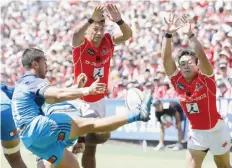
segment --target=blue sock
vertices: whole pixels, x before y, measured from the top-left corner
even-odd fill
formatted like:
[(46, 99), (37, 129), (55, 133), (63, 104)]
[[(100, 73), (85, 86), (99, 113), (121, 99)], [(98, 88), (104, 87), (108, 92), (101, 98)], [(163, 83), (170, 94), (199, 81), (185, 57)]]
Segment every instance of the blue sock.
[(132, 123), (133, 122), (138, 121), (140, 115), (139, 112), (129, 112), (128, 115), (128, 123)]

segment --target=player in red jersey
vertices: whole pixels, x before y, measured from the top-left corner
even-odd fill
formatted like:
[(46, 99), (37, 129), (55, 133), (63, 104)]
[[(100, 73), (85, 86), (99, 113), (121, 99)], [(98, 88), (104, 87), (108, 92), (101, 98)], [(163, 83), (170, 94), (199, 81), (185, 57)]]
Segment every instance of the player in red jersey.
[[(171, 14), (170, 14), (168, 21), (165, 17), (165, 22), (167, 26), (165, 36), (163, 40), (162, 51), (162, 56), (164, 60), (163, 64), (166, 72), (170, 79), (175, 89), (178, 94), (181, 105), (190, 123), (190, 127), (188, 143), (188, 167), (195, 168), (200, 168), (208, 150), (210, 150), (214, 156), (214, 160), (218, 168), (224, 167), (225, 168), (229, 168), (229, 159), (230, 139), (229, 132), (216, 108), (216, 86), (213, 72), (213, 68), (206, 56), (200, 43), (192, 32), (191, 29), (191, 24), (188, 22), (186, 17), (178, 18)], [(172, 34), (176, 32), (180, 27), (183, 27), (187, 34), (190, 43), (195, 51), (187, 50), (182, 51), (178, 57), (179, 71), (171, 54), (171, 44)], [(178, 21), (182, 19), (183, 26), (177, 26)]]
[[(101, 83), (108, 84), (108, 77), (111, 57), (113, 56), (114, 46), (123, 42), (127, 40), (132, 37), (132, 31), (130, 27), (122, 20), (121, 15), (116, 5), (112, 4), (105, 5), (100, 5), (96, 7), (93, 13), (91, 18), (80, 23), (75, 30), (72, 41), (73, 49), (74, 75), (75, 80), (80, 73), (84, 73), (88, 76), (88, 80), (85, 86), (86, 87), (88, 86), (99, 77)], [(103, 143), (108, 140), (110, 133), (103, 133), (101, 134), (89, 134), (85, 137), (86, 147), (82, 159), (82, 164), (84, 168), (95, 168), (96, 166), (95, 160), (96, 144)], [(104, 100), (105, 94), (90, 96), (85, 96), (82, 100), (90, 106), (83, 114), (84, 116), (89, 117), (105, 117), (105, 107)], [(105, 14), (107, 14), (108, 18), (114, 22), (117, 23), (122, 32), (121, 34), (112, 36), (108, 33), (104, 33), (105, 19)]]

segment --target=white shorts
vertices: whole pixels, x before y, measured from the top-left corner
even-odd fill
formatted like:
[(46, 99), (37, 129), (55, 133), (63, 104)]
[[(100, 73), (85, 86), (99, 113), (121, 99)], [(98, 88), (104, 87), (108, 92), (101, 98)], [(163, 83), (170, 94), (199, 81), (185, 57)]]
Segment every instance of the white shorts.
[(102, 99), (96, 102), (86, 102), (82, 100), (78, 99), (77, 100), (69, 101), (69, 103), (70, 103), (76, 107), (78, 109), (80, 109), (82, 116), (88, 118), (97, 118), (101, 117), (99, 118), (105, 117), (106, 111), (105, 102), (105, 98)]
[[(232, 138), (232, 114), (228, 113), (227, 117), (226, 115), (224, 119), (227, 126), (230, 132), (231, 140)], [(232, 142), (231, 141), (231, 143), (232, 143)]]
[(231, 147), (231, 139), (229, 133), (229, 131), (226, 125), (223, 120), (219, 121), (216, 127), (218, 127), (218, 129), (214, 129), (209, 131), (207, 130), (195, 130), (191, 129), (189, 130), (188, 141), (188, 149), (199, 150), (205, 151), (206, 150), (210, 150), (210, 152), (214, 155), (221, 155), (227, 152)]

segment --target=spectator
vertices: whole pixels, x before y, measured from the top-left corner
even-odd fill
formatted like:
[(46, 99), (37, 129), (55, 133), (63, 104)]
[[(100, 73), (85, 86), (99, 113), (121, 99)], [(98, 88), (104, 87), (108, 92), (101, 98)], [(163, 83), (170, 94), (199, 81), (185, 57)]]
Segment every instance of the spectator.
[(158, 150), (163, 150), (165, 146), (164, 144), (165, 130), (167, 128), (168, 128), (173, 125), (173, 121), (171, 120), (166, 119), (167, 117), (171, 118), (174, 117), (177, 130), (178, 130), (178, 142), (173, 148), (173, 150), (179, 150), (183, 149), (183, 146), (181, 142), (182, 140), (182, 136), (181, 121), (183, 121), (183, 111), (179, 103), (175, 102), (171, 102), (171, 103), (168, 102), (166, 103), (159, 100), (158, 100), (153, 103), (153, 104), (155, 107), (155, 115), (160, 125), (160, 138), (159, 143), (156, 147), (155, 149)]
[[(153, 83), (154, 98), (160, 98), (176, 96), (173, 92), (172, 86), (168, 89), (163, 83), (167, 83), (165, 74), (162, 65), (162, 60), (160, 56), (161, 44), (164, 28), (163, 21), (163, 17), (170, 12), (178, 11), (180, 15), (187, 14), (194, 24), (194, 32), (204, 43), (204, 49), (214, 66), (218, 78), (230, 79), (232, 75), (231, 71), (232, 65), (232, 7), (231, 2), (215, 1), (205, 2), (185, 1), (185, 3), (165, 1), (140, 1), (134, 2), (128, 1), (118, 2), (121, 13), (133, 28), (133, 38), (129, 41), (122, 45), (116, 46), (111, 68), (109, 80), (109, 98), (115, 98), (114, 86), (121, 82), (125, 82), (129, 84), (133, 79), (137, 81), (137, 87), (144, 86), (145, 81)], [(58, 1), (9, 1), (1, 6), (2, 12), (1, 37), (2, 41), (1, 52), (1, 80), (8, 85), (12, 85), (24, 71), (21, 67), (20, 58), (24, 49), (30, 46), (35, 46), (47, 52), (47, 61), (50, 66), (48, 77), (51, 83), (56, 83), (61, 86), (70, 85), (73, 79), (72, 75), (73, 73), (71, 57), (72, 50), (70, 42), (76, 22), (88, 18), (94, 7), (100, 1), (81, 1), (75, 2), (56, 0)], [(178, 54), (180, 46), (184, 47), (188, 47), (187, 39), (181, 31), (178, 36), (173, 35), (173, 52)], [(114, 25), (107, 21), (106, 31), (110, 31)], [(102, 4), (107, 1), (101, 0)], [(118, 30), (118, 27), (113, 28)], [(120, 98), (124, 97), (121, 94)], [(154, 77), (158, 79), (153, 80)], [(135, 86), (134, 84), (129, 86)]]

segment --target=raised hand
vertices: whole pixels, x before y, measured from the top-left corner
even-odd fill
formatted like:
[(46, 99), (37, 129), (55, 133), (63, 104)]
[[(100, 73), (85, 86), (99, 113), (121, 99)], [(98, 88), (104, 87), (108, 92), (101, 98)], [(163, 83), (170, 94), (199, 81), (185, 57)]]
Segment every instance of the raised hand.
[(99, 77), (95, 82), (93, 82), (89, 88), (90, 88), (90, 95), (103, 94), (105, 93), (106, 89), (106, 84), (104, 83), (99, 83), (99, 79), (100, 81)]
[(184, 24), (183, 28), (182, 29), (184, 34), (185, 32), (188, 36), (188, 37), (192, 35), (193, 33), (192, 34), (191, 24), (189, 20), (188, 21), (188, 16), (187, 15), (183, 15), (182, 18), (182, 20)]
[(117, 21), (121, 20), (121, 15), (116, 5), (114, 4), (107, 4), (106, 6), (107, 14), (106, 14), (109, 19), (114, 22), (119, 22)]
[(98, 5), (94, 10), (94, 11), (91, 18), (93, 20), (96, 22), (98, 22), (104, 19), (104, 15), (103, 14), (104, 10), (104, 6), (102, 5)]
[(181, 18), (176, 18), (174, 14), (169, 14), (169, 18), (168, 19), (164, 17), (164, 20), (166, 24), (166, 33), (171, 34), (176, 33), (178, 29), (179, 29), (184, 25), (181, 25), (177, 26), (177, 22), (181, 20)]
[(86, 75), (87, 74), (82, 73), (78, 76), (77, 80), (76, 84), (77, 82), (77, 87), (80, 88), (84, 87), (88, 79)]

